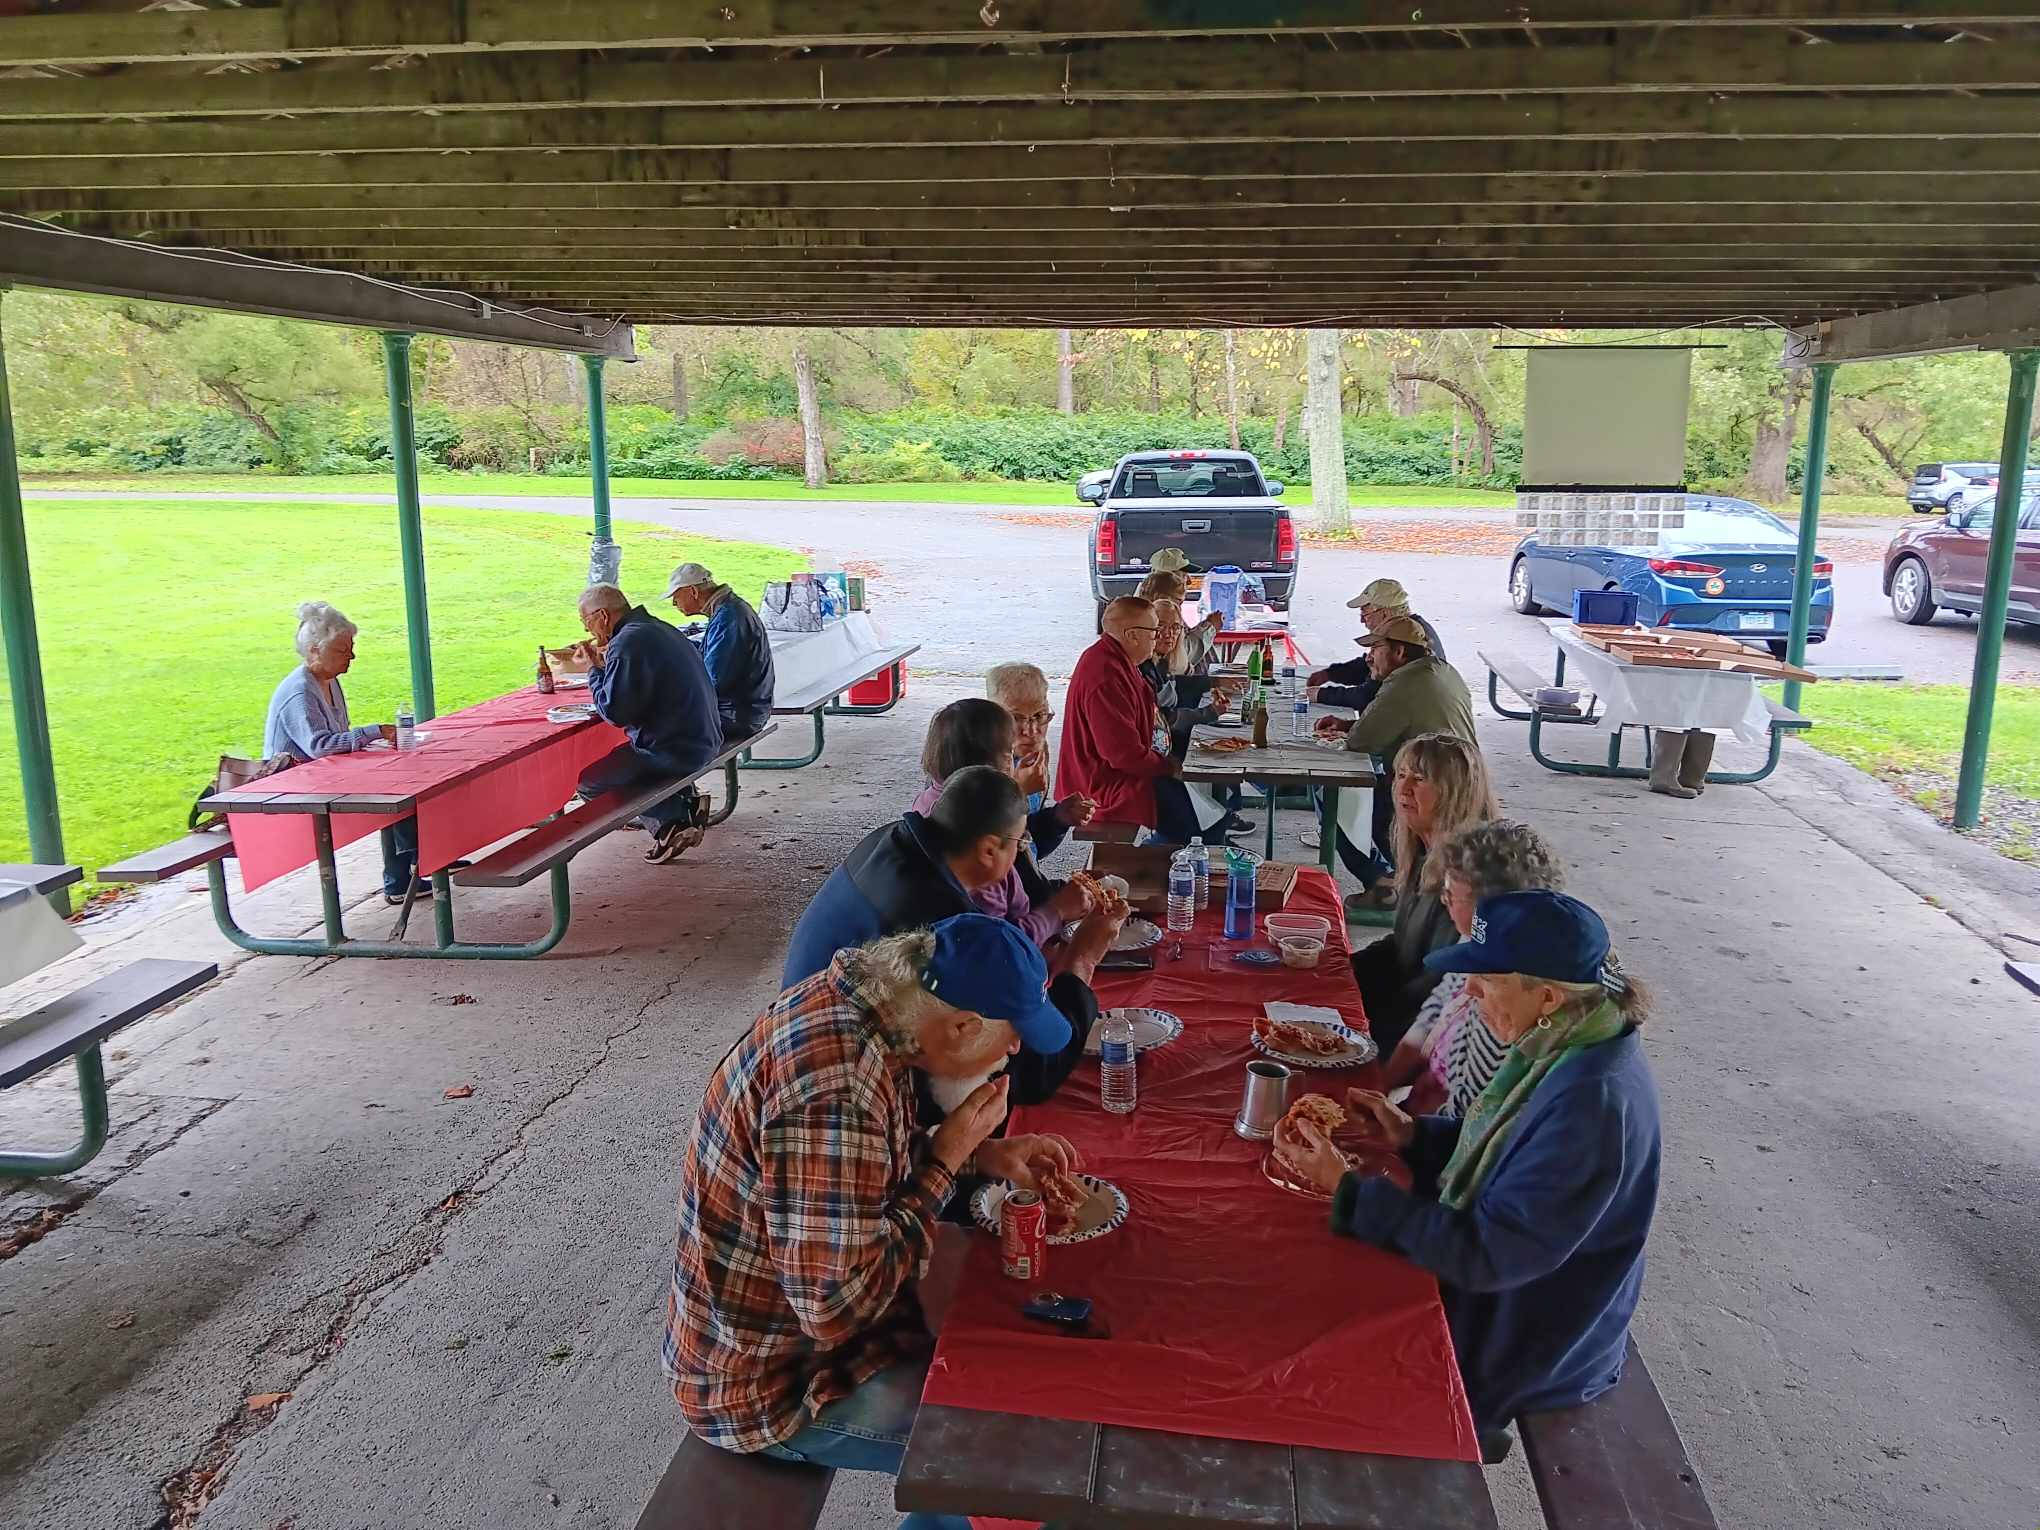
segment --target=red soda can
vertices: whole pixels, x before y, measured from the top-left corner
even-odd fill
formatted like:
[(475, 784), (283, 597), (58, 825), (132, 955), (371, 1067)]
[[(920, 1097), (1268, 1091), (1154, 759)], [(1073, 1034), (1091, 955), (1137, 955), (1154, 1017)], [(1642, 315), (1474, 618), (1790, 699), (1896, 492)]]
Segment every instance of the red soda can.
[(1008, 1191), (1003, 1201), (1001, 1224), (1003, 1274), (1011, 1278), (1032, 1281), (1044, 1278), (1047, 1241), (1046, 1208), (1037, 1192), (1014, 1189)]

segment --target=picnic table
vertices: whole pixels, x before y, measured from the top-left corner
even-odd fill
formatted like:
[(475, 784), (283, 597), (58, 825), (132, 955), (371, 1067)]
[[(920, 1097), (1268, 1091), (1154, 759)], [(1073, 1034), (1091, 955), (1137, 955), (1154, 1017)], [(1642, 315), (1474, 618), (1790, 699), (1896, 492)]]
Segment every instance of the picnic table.
[[(570, 908), (565, 854), (548, 859), (553, 923), (537, 940), (509, 944), (463, 941), (455, 937), (448, 868), (468, 854), (555, 815), (574, 794), (581, 771), (626, 740), (622, 731), (592, 716), (562, 723), (548, 720), (547, 710), (585, 700), (586, 691), (564, 689), (549, 695), (528, 687), (422, 723), (417, 749), (362, 750), (298, 764), (277, 775), (202, 799), (202, 808), (226, 815), (244, 890), (251, 891), (311, 863), (319, 866), (324, 934), (315, 938), (270, 938), (251, 935), (234, 921), (221, 859), (206, 863), (215, 915), (223, 932), (245, 948), (273, 954), (423, 957), (538, 957), (565, 935)], [(429, 946), (351, 938), (345, 930), (334, 859), (336, 849), (409, 818), (418, 820), (418, 876), (432, 879), (436, 942)], [(735, 800), (735, 756), (752, 741), (736, 741), (710, 764), (727, 764), (731, 806)]]
[[(1171, 959), (1177, 936), (1166, 935), (1153, 973), (1099, 973), (1101, 1003), (1163, 1007), (1185, 1022), (1181, 1037), (1139, 1056), (1139, 1109), (1121, 1117), (1102, 1111), (1096, 1065), (1082, 1065), (1048, 1103), (1014, 1110), (1014, 1130), (1061, 1133), (1079, 1149), (1085, 1170), (1118, 1185), (1131, 1207), (1125, 1223), (1101, 1238), (1049, 1248), (1044, 1281), (1026, 1284), (1003, 1277), (996, 1237), (971, 1233), (895, 1492), (900, 1509), (1098, 1524), (1479, 1530), (1496, 1524), (1435, 1279), (1399, 1257), (1329, 1232), (1326, 1203), (1275, 1186), (1262, 1173), (1266, 1144), (1242, 1140), (1231, 1130), (1252, 1050), (1249, 1022), (1270, 999), (1330, 1006), (1357, 1029), (1365, 1018), (1350, 972), (1337, 888), (1325, 874), (1303, 871), (1288, 909), (1327, 916), (1335, 933), (1317, 970), (1234, 965), (1216, 897)], [(1065, 1338), (1018, 1314), (1037, 1287), (1090, 1298), (1111, 1330), (1105, 1338)], [(1298, 1071), (1291, 1097), (1380, 1081), (1374, 1064), (1338, 1071)]]
[[(1270, 698), (1269, 746), (1215, 754), (1198, 745), (1226, 738), (1239, 739), (1252, 737), (1241, 725), (1225, 728), (1207, 724), (1196, 727), (1180, 771), (1183, 780), (1210, 783), (1256, 783), (1267, 793), (1266, 855), (1275, 857), (1275, 800), (1282, 787), (1320, 788), (1320, 861), (1328, 872), (1335, 871), (1339, 801), (1342, 788), (1377, 788), (1381, 782), (1372, 757), (1326, 744), (1291, 741), (1292, 719), (1289, 704)], [(1346, 714), (1311, 703), (1309, 719), (1313, 728), (1320, 717)]]
[(1287, 664), (1305, 666), (1311, 662), (1286, 626), (1273, 626), (1264, 628), (1223, 628), (1213, 638), (1212, 657), (1215, 662), (1230, 664), (1241, 660), (1248, 649), (1269, 641), (1277, 651), (1276, 659), (1277, 667)]

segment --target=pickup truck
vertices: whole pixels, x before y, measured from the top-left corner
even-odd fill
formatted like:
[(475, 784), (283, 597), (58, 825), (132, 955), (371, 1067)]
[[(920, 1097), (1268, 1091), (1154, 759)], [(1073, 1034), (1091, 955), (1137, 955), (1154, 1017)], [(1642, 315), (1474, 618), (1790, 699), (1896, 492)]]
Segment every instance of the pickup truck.
[(1078, 480), (1077, 498), (1098, 508), (1088, 543), (1091, 588), (1100, 618), (1109, 600), (1136, 592), (1156, 551), (1173, 545), (1185, 551), (1191, 576), (1228, 563), (1259, 579), (1272, 610), (1288, 611), (1299, 563), (1299, 542), (1289, 510), (1280, 503), (1281, 482), (1264, 480), (1258, 461), (1248, 453), (1217, 450), (1139, 452), (1123, 457), (1108, 476), (1101, 471)]

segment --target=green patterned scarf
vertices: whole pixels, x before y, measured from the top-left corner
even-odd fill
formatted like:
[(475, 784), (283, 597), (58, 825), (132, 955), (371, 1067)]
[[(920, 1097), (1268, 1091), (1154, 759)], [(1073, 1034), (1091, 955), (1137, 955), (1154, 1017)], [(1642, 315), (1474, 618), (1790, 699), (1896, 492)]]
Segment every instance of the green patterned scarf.
[[(1499, 1069), (1465, 1116), (1456, 1146), (1438, 1180), (1440, 1204), (1460, 1211), (1471, 1203), (1505, 1147), (1528, 1100), (1545, 1079), (1574, 1050), (1614, 1039), (1627, 1025), (1614, 999), (1603, 995), (1568, 1001), (1510, 1046)], [(1469, 1023), (1485, 1023), (1477, 1016)]]

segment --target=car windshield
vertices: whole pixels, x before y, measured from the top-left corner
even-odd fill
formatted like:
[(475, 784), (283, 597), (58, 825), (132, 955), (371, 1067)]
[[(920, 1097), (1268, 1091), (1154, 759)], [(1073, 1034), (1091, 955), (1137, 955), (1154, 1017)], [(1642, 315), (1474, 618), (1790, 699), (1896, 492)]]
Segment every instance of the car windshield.
[(1148, 499), (1190, 497), (1255, 497), (1264, 493), (1252, 465), (1235, 460), (1182, 460), (1138, 461), (1124, 465), (1119, 476), (1114, 497), (1122, 499)]

